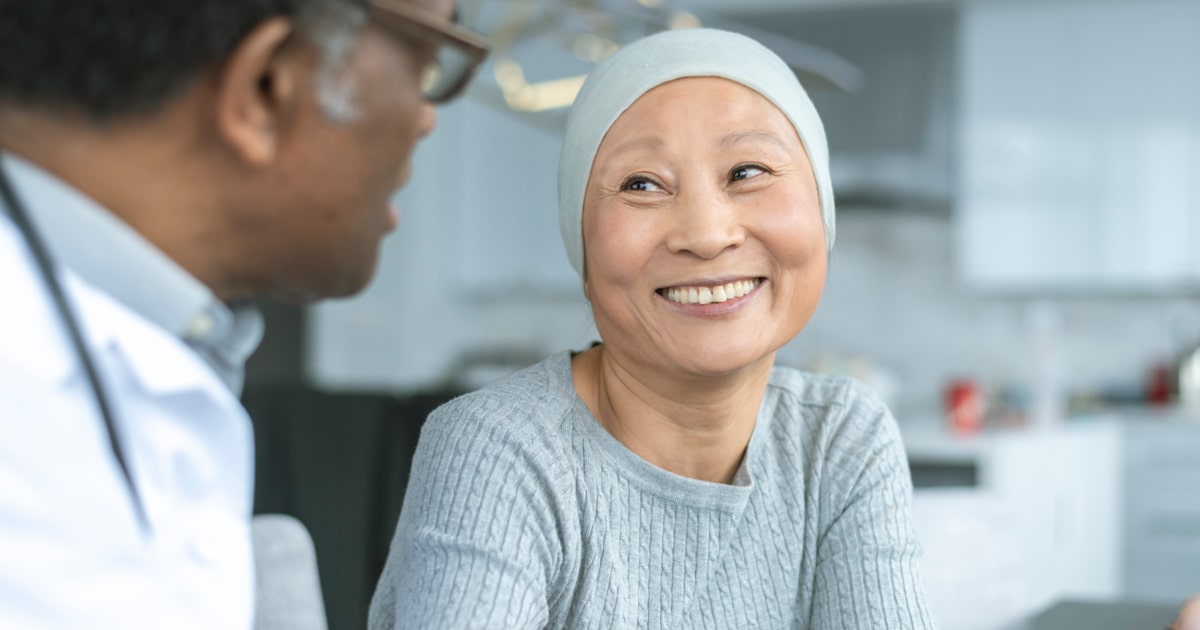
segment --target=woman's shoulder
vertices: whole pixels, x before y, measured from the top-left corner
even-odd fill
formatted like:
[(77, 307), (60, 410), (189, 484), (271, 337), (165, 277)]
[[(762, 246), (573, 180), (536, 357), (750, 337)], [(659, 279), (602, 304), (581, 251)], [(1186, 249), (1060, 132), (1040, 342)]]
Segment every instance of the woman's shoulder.
[(823, 453), (827, 457), (838, 451), (863, 449), (872, 450), (893, 442), (899, 443), (899, 433), (893, 416), (882, 398), (861, 382), (847, 376), (811, 373), (788, 367), (775, 367), (768, 387), (768, 396), (764, 410), (768, 411), (776, 438), (793, 443), (800, 442), (808, 453)]
[(781, 406), (788, 409), (806, 408), (825, 411), (832, 414), (879, 415), (888, 413), (887, 406), (875, 392), (859, 381), (847, 376), (807, 372), (787, 366), (778, 366), (773, 369), (769, 384), (769, 394), (774, 394)]
[(553, 355), (538, 363), (507, 375), (475, 391), (458, 396), (440, 406), (431, 413), (425, 424), (426, 429), (451, 432), (462, 436), (483, 430), (493, 435), (499, 433), (512, 436), (535, 434), (544, 435), (561, 423), (561, 419), (572, 407), (574, 392), (571, 378), (569, 353), (565, 351)]
[[(433, 485), (497, 486), (552, 501), (569, 500), (572, 471), (569, 436), (564, 432), (564, 418), (570, 411), (569, 356), (563, 353), (502, 378), (478, 390), (455, 398), (434, 410), (423, 425), (413, 462), (413, 477), (435, 476), (441, 479)], [(566, 378), (559, 372), (567, 370)]]

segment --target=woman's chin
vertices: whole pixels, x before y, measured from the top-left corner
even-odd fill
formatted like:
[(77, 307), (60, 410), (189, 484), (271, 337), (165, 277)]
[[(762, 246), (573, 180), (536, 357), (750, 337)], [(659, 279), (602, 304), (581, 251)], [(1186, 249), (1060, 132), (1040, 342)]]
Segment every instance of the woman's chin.
[(732, 377), (742, 374), (754, 373), (765, 364), (773, 363), (775, 354), (774, 350), (766, 352), (760, 349), (733, 349), (727, 347), (699, 348), (684, 357), (679, 357), (674, 361), (678, 373), (707, 378)]

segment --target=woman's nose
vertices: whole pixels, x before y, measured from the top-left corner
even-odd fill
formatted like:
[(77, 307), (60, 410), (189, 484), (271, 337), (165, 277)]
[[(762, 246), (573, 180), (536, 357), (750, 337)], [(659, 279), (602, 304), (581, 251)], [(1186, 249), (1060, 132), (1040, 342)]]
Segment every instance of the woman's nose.
[(745, 230), (736, 204), (726, 196), (715, 191), (706, 191), (698, 194), (681, 196), (675, 211), (676, 223), (668, 238), (667, 247), (673, 253), (687, 252), (704, 259), (714, 258), (727, 249), (735, 248), (745, 241)]

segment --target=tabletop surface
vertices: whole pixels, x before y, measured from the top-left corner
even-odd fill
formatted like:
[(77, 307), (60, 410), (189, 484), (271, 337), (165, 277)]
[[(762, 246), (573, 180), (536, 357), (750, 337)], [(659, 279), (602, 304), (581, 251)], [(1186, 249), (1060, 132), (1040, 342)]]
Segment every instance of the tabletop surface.
[(1029, 620), (1011, 627), (1007, 630), (1161, 630), (1168, 627), (1176, 618), (1179, 607), (1160, 603), (1122, 602), (1061, 601), (1052, 605)]

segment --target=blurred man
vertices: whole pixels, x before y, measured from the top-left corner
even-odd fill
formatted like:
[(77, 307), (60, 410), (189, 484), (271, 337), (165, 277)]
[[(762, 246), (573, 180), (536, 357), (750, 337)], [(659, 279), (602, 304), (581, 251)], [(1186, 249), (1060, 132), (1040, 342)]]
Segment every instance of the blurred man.
[(0, 0), (0, 358), (0, 628), (47, 628), (249, 628), (252, 620), (253, 568), (249, 529), (253, 475), (252, 427), (238, 401), (243, 362), (261, 338), (261, 319), (245, 299), (266, 292), (297, 303), (357, 293), (371, 280), (381, 239), (399, 220), (389, 200), (410, 175), (413, 147), (435, 124), (433, 104), (454, 97), (487, 51), (480, 37), (454, 24), (454, 0)]

